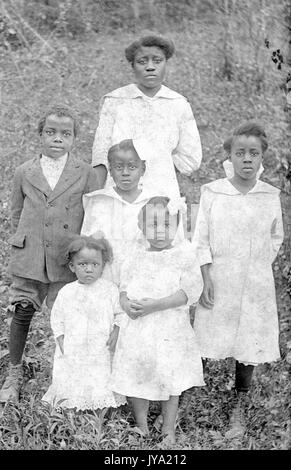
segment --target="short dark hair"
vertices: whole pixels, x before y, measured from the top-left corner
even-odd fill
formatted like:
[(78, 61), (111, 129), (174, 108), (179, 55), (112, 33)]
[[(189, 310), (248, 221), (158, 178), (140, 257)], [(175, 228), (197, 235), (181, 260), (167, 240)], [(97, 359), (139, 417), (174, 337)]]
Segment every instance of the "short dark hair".
[[(154, 207), (157, 206), (161, 206), (167, 209), (167, 206), (170, 201), (170, 198), (166, 196), (156, 196), (149, 199), (144, 206), (142, 206), (138, 215), (139, 225), (143, 227), (145, 227), (146, 223), (146, 215), (147, 207), (150, 206)], [(177, 217), (177, 223), (179, 223), (180, 219), (180, 213), (178, 210)]]
[(156, 47), (160, 48), (163, 52), (165, 56), (166, 60), (172, 57), (175, 51), (175, 47), (173, 41), (160, 35), (147, 35), (131, 43), (125, 50), (125, 56), (129, 63), (133, 64), (135, 57), (137, 51), (142, 47)]
[(93, 249), (101, 252), (102, 256), (102, 260), (104, 265), (107, 263), (111, 263), (113, 259), (113, 254), (112, 249), (108, 241), (104, 238), (95, 238), (91, 236), (76, 236), (73, 240), (72, 239), (67, 247), (66, 254), (67, 263), (73, 260), (74, 256), (84, 248)]
[(232, 132), (232, 135), (223, 143), (223, 147), (225, 151), (229, 154), (231, 153), (231, 148), (236, 137), (244, 135), (249, 136), (254, 136), (260, 139), (263, 152), (267, 151), (268, 145), (267, 136), (263, 127), (261, 124), (255, 121), (248, 121), (236, 127)]
[(79, 126), (77, 118), (74, 113), (69, 107), (61, 105), (54, 105), (47, 109), (45, 113), (41, 118), (38, 123), (38, 131), (39, 135), (42, 135), (43, 129), (44, 128), (47, 117), (52, 116), (50, 115), (55, 115), (59, 117), (68, 117), (72, 119), (73, 120), (74, 128), (74, 134), (75, 138), (77, 134), (79, 130)]
[(136, 154), (137, 158), (140, 160), (141, 160), (133, 144), (133, 143), (132, 139), (126, 139), (110, 147), (108, 151), (107, 158), (109, 163), (111, 163), (113, 159), (113, 155), (117, 152), (122, 151), (131, 151)]

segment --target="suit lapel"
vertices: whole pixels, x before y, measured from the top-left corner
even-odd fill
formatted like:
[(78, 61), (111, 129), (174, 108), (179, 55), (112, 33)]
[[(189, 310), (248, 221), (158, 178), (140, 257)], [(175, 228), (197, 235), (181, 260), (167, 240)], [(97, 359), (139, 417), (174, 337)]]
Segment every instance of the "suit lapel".
[(69, 155), (66, 164), (60, 177), (54, 189), (49, 196), (49, 200), (52, 201), (58, 197), (64, 192), (75, 182), (79, 179), (81, 175), (80, 168), (80, 163)]
[(26, 172), (26, 176), (29, 181), (32, 185), (38, 189), (48, 197), (52, 192), (52, 191), (42, 171), (40, 164), (40, 156), (39, 156), (34, 159), (33, 160), (29, 168), (27, 168)]

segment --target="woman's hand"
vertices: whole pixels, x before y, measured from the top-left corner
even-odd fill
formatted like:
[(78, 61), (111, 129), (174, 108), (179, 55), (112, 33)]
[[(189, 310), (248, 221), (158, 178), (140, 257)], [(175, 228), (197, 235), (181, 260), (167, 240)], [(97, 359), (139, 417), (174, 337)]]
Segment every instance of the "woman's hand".
[(207, 274), (209, 275), (204, 277), (204, 285), (202, 294), (200, 298), (199, 303), (204, 307), (208, 309), (212, 309), (214, 305), (214, 288), (212, 280), (209, 274)]
[(61, 335), (57, 337), (56, 340), (59, 347), (63, 355), (64, 353), (64, 335)]
[(119, 333), (119, 326), (115, 325), (114, 325), (113, 329), (110, 334), (106, 344), (111, 352), (114, 352), (115, 350), (116, 345)]

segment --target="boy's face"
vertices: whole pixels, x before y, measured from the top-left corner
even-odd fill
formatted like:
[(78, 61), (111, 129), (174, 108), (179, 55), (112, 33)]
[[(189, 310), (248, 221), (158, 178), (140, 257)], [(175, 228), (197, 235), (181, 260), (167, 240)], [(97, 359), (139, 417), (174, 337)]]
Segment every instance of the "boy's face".
[(146, 207), (145, 220), (142, 224), (142, 230), (145, 237), (150, 244), (152, 249), (157, 250), (162, 250), (170, 247), (175, 236), (177, 231), (178, 220), (177, 215), (170, 215), (167, 209), (161, 205), (153, 205), (155, 206), (147, 205)]
[(115, 183), (118, 188), (124, 191), (130, 191), (137, 188), (140, 178), (144, 174), (145, 168), (144, 162), (140, 160), (136, 153), (130, 150), (120, 150), (114, 154), (110, 162), (110, 173)]
[(91, 249), (85, 247), (73, 256), (72, 261), (68, 264), (71, 271), (75, 273), (77, 278), (81, 284), (89, 284), (94, 282), (101, 277), (103, 270), (103, 265), (102, 254), (99, 250)]
[(255, 179), (261, 164), (263, 155), (261, 141), (258, 137), (252, 136), (241, 135), (236, 137), (232, 145), (231, 150), (230, 159), (233, 165), (234, 170), (234, 174), (245, 180)]
[(41, 137), (42, 147), (42, 153), (46, 156), (51, 158), (56, 159), (64, 155), (71, 150), (74, 143), (75, 138), (74, 133), (74, 123), (72, 118), (63, 116), (49, 115), (46, 120)]

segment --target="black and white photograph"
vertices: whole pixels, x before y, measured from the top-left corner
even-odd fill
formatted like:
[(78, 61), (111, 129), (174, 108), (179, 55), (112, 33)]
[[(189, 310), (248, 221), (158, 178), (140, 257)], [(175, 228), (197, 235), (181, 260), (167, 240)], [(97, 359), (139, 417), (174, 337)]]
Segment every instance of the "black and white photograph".
[(193, 465), (198, 451), (262, 451), (291, 450), (291, 0), (20, 0), (0, 0), (0, 451), (97, 451), (95, 464), (124, 466)]

